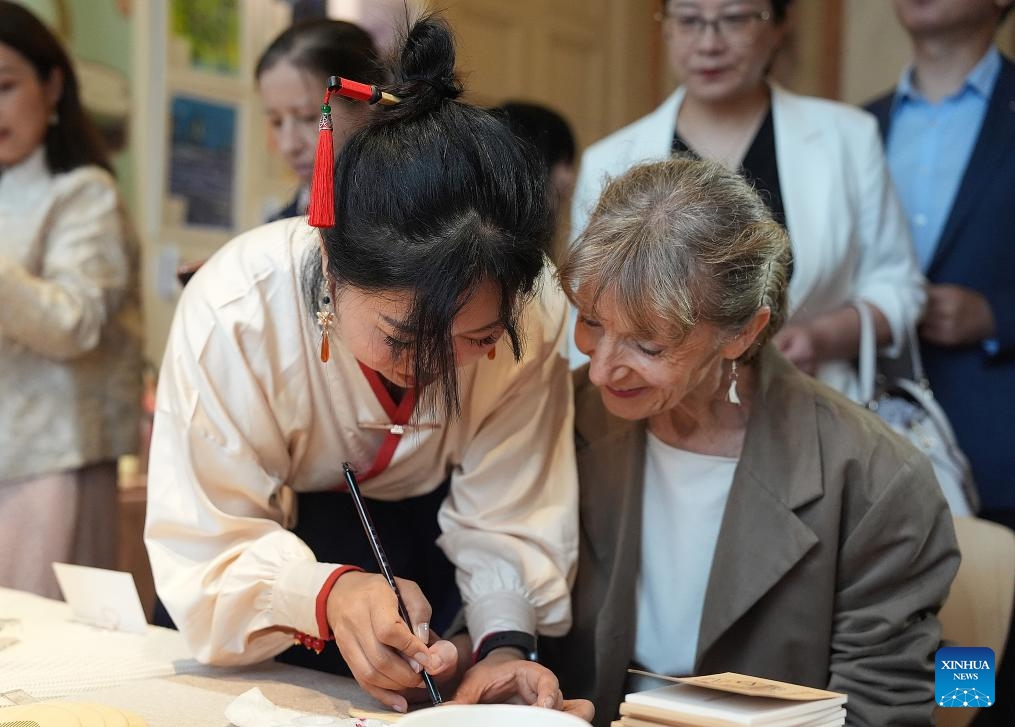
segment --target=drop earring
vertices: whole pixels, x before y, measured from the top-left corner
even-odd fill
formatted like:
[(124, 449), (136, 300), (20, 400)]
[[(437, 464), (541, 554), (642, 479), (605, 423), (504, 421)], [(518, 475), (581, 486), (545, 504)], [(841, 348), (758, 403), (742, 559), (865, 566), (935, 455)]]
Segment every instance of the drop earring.
[(739, 406), (741, 403), (737, 390), (737, 383), (738, 379), (737, 370), (737, 364), (735, 360), (732, 360), (730, 370), (730, 382), (727, 394), (727, 401), (735, 405)]
[(493, 347), (488, 351), (487, 356), (488, 360), (493, 361), (496, 357), (496, 347)]
[(329, 337), (330, 329), (334, 321), (334, 312), (329, 308), (331, 301), (329, 294), (325, 293), (321, 298), (322, 308), (316, 312), (317, 321), (321, 330), (320, 351), (320, 359), (322, 363), (327, 363), (330, 358), (330, 344)]

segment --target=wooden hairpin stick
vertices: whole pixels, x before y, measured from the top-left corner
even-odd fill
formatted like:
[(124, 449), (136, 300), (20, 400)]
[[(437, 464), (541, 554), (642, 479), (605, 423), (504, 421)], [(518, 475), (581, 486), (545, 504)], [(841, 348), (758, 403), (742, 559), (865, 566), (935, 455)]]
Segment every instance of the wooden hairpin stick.
[(375, 85), (366, 84), (335, 76), (331, 76), (328, 80), (327, 87), (330, 92), (337, 95), (371, 104), (393, 105), (399, 103), (400, 99), (392, 94), (382, 91)]

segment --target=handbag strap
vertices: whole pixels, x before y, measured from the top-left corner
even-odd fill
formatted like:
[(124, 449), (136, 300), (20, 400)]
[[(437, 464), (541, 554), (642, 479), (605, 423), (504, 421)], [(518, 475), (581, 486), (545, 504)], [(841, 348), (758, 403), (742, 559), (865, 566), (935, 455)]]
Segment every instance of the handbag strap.
[[(870, 304), (863, 299), (855, 299), (849, 302), (858, 312), (860, 327), (858, 358), (858, 382), (861, 401), (867, 404), (874, 398), (877, 372), (876, 352), (877, 352), (875, 327)], [(919, 342), (915, 327), (911, 321), (905, 324), (906, 344), (910, 354), (912, 377), (922, 387), (927, 388), (928, 384), (925, 374), (919, 350)]]
[[(915, 326), (907, 323), (906, 330), (912, 365), (913, 380), (897, 379), (892, 383), (904, 391), (922, 409), (935, 425), (948, 461), (959, 475), (958, 486), (971, 513), (979, 511), (980, 501), (967, 459), (959, 447), (953, 430), (944, 411), (936, 401), (924, 373)], [(857, 310), (860, 322), (860, 336), (858, 356), (858, 382), (861, 399), (869, 409), (876, 410), (877, 405), (874, 401), (876, 378), (876, 343), (873, 316), (869, 304), (862, 300), (854, 300), (849, 303)]]
[(858, 382), (860, 401), (867, 406), (874, 397), (876, 370), (876, 346), (873, 316), (867, 303), (859, 298), (849, 303), (857, 310), (859, 318)]

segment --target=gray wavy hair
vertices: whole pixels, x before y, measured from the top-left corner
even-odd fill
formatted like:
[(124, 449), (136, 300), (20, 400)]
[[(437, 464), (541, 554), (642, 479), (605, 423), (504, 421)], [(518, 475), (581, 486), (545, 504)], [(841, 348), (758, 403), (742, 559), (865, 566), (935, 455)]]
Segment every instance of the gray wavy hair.
[(740, 177), (712, 162), (676, 157), (664, 161), (642, 164), (609, 182), (596, 205), (586, 229), (564, 259), (558, 274), (564, 291), (575, 305), (579, 286), (583, 287), (582, 302), (594, 310), (605, 291), (615, 297), (621, 318), (641, 337), (677, 344), (701, 321), (711, 322), (732, 339), (763, 306), (771, 310), (770, 322), (739, 360), (749, 362), (784, 324), (791, 255), (788, 237), (751, 186)]

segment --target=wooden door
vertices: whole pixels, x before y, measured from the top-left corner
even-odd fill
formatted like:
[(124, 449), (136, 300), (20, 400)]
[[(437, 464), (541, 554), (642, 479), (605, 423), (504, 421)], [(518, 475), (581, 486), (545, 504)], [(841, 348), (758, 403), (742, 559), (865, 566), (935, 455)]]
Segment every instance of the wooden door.
[(488, 0), (452, 0), (442, 6), (459, 40), (459, 65), (473, 102), (495, 105), (509, 99), (543, 103), (561, 113), (572, 125), (580, 149), (649, 111), (658, 100), (657, 79), (658, 54), (653, 17), (658, 0)]

